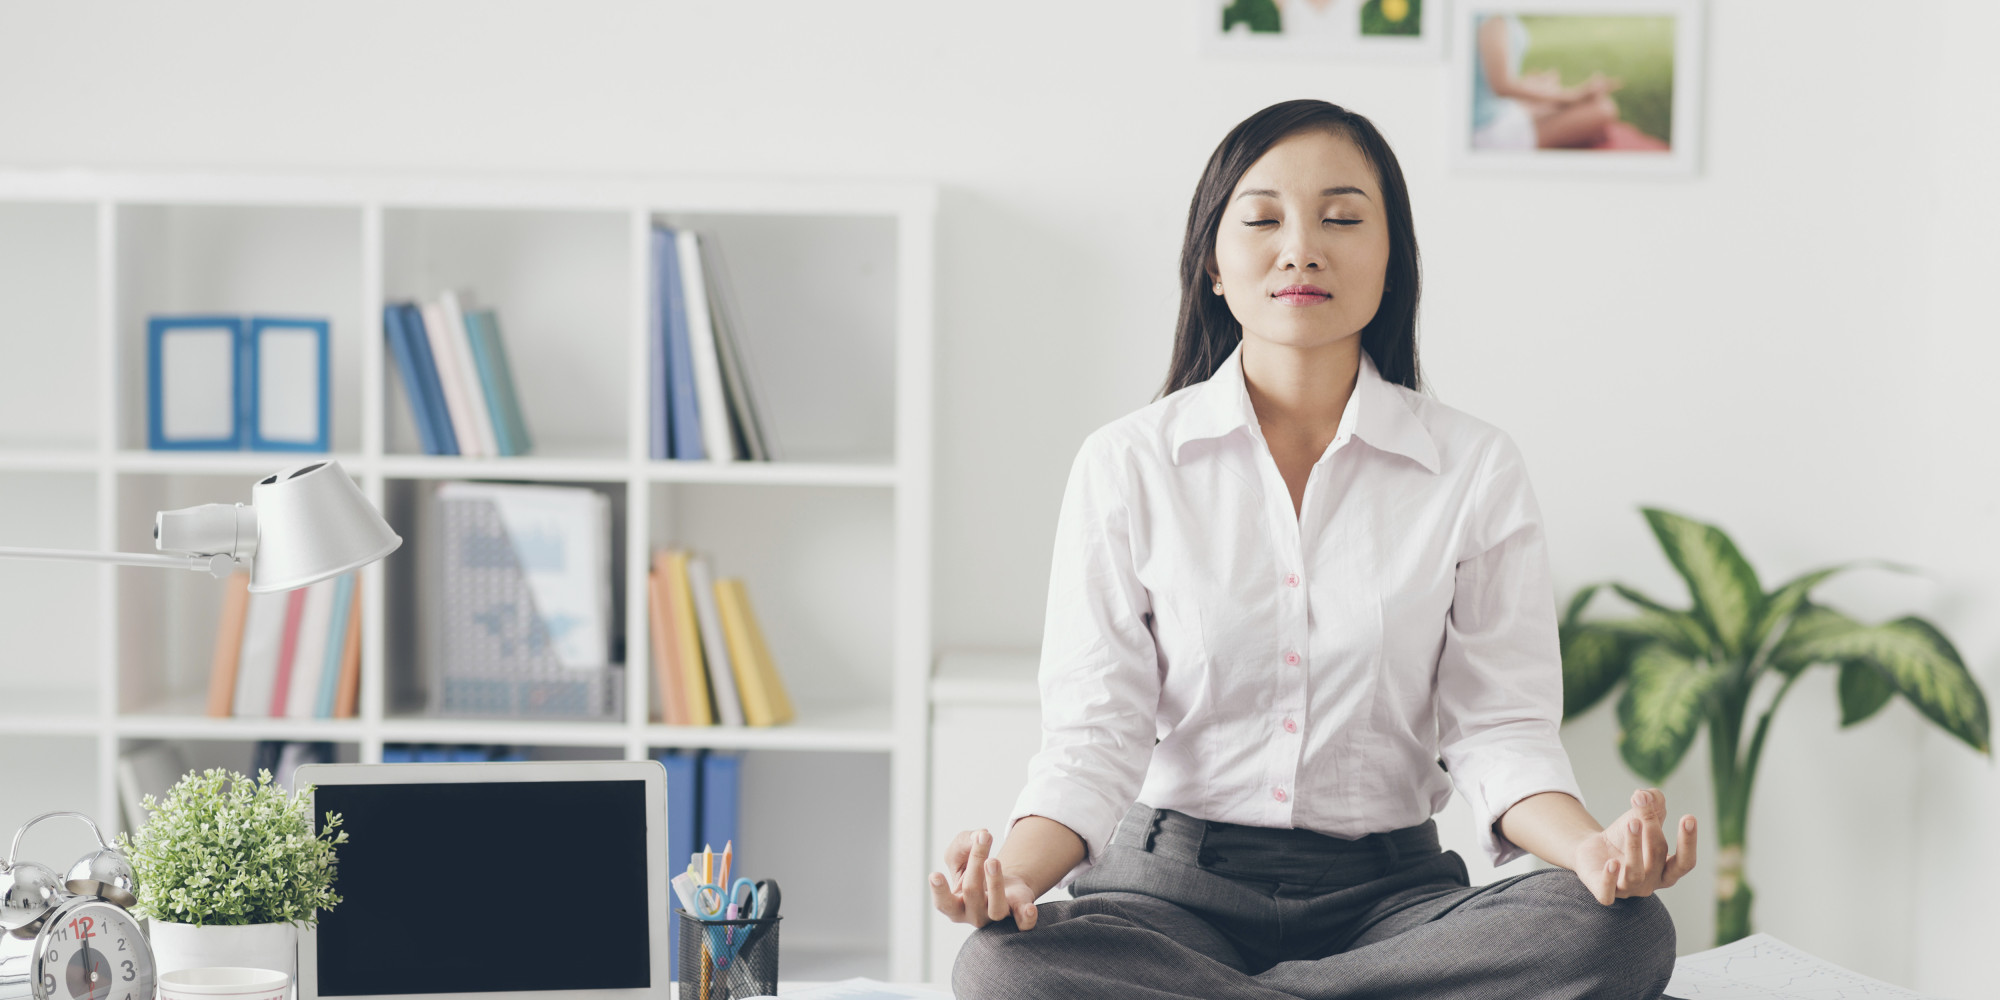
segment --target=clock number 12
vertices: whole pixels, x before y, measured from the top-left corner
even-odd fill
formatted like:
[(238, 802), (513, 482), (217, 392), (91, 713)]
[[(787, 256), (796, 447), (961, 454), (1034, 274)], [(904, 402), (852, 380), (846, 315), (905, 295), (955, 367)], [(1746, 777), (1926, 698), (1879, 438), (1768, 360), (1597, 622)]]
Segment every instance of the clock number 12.
[(92, 930), (95, 919), (86, 915), (72, 920), (68, 923), (71, 930), (79, 940), (88, 939), (94, 936)]

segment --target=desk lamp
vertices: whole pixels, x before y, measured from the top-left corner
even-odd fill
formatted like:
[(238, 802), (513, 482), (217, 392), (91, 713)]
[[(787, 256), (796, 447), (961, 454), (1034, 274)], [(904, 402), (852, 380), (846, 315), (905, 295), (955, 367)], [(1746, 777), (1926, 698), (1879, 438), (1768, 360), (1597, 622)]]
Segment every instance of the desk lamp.
[(123, 553), (0, 547), (0, 557), (84, 561), (205, 571), (220, 579), (239, 563), (250, 563), (250, 593), (292, 590), (333, 577), (384, 557), (399, 547), (402, 540), (361, 493), (336, 460), (325, 460), (282, 470), (254, 484), (251, 504), (210, 504), (156, 513), (154, 535), (157, 548), (167, 554)]

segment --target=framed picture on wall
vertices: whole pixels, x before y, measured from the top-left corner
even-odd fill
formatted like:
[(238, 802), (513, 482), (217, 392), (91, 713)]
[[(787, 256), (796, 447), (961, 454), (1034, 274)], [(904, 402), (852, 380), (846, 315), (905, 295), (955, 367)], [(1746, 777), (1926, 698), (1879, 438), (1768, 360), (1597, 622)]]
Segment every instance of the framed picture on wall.
[(1446, 0), (1194, 0), (1197, 31), (1203, 51), (1228, 55), (1366, 58), (1380, 57), (1442, 60)]
[(1458, 0), (1454, 12), (1448, 144), (1457, 167), (1470, 170), (1541, 170), (1692, 175), (1697, 171), (1701, 128), (1703, 0)]

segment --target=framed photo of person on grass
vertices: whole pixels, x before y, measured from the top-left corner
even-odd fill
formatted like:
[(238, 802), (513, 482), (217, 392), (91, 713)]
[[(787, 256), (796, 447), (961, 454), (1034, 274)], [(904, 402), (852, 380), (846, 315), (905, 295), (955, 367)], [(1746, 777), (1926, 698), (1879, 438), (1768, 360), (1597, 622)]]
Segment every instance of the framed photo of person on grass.
[(1470, 170), (1542, 170), (1691, 175), (1699, 170), (1703, 0), (1460, 0), (1454, 12), (1449, 146), (1456, 166)]
[(1447, 0), (1194, 0), (1201, 50), (1214, 54), (1268, 56), (1443, 59)]

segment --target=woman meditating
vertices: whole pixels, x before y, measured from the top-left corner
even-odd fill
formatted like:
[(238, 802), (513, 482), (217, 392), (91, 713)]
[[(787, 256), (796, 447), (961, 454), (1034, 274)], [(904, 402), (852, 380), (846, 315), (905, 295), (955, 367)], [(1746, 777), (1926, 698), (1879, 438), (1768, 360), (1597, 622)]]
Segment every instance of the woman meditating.
[[(1675, 962), (1675, 929), (1656, 893), (1694, 868), (1695, 819), (1683, 816), (1669, 854), (1664, 795), (1642, 788), (1608, 829), (1587, 813), (1558, 733), (1563, 696), (1554, 601), (1541, 518), (1520, 453), (1504, 432), (1422, 394), (1416, 350), (1419, 262), (1407, 190), (1395, 156), (1368, 119), (1323, 101), (1275, 104), (1239, 124), (1212, 154), (1190, 206), (1181, 262), (1182, 296), (1170, 370), (1160, 399), (1089, 434), (1073, 464), (1059, 515), (1040, 669), (1044, 738), (996, 855), (988, 830), (959, 832), (930, 883), (938, 909), (975, 927), (951, 974), (959, 1000), (994, 998), (1655, 998)], [(1457, 787), (1477, 817), (1480, 847), (1495, 866), (1530, 852), (1555, 866), (1474, 888), (1458, 854), (1441, 850), (1433, 817)], [(1061, 885), (1074, 899), (1034, 902)]]

